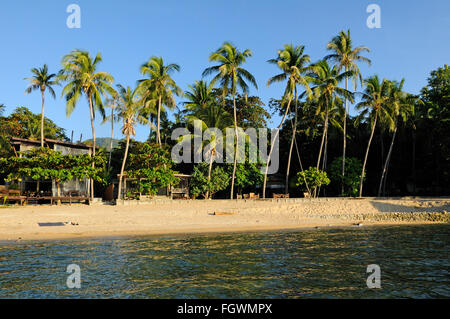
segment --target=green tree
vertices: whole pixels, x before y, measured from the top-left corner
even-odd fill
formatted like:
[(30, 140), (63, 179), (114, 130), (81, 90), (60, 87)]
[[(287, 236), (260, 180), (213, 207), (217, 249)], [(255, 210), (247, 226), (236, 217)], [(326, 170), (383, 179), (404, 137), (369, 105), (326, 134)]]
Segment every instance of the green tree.
[[(353, 71), (353, 75), (352, 78), (354, 86), (355, 92), (359, 81), (362, 87), (363, 81), (357, 62), (365, 62), (371, 65), (371, 60), (361, 55), (362, 52), (370, 52), (370, 49), (364, 46), (361, 46), (354, 48), (349, 29), (346, 33), (343, 29), (338, 35), (334, 37), (327, 45), (327, 50), (332, 51), (333, 53), (325, 57), (325, 60), (330, 60), (336, 63), (338, 70)], [(347, 133), (347, 98), (345, 98), (345, 105), (343, 121), (343, 144), (342, 167), (342, 175), (345, 176), (346, 145)], [(345, 89), (348, 90), (348, 84), (349, 76), (345, 77), (346, 82)], [(344, 190), (344, 185), (342, 185), (342, 193)]]
[(215, 95), (216, 95), (213, 91), (212, 83), (208, 84), (206, 81), (200, 80), (202, 81), (195, 81), (194, 85), (189, 85), (189, 90), (184, 93), (184, 97), (188, 100), (182, 103), (186, 109), (189, 113), (192, 110), (200, 110), (206, 108), (210, 105), (215, 102)]
[(341, 174), (341, 170), (342, 158), (338, 157), (331, 162), (329, 169), (329, 174), (330, 178), (333, 183), (338, 183), (338, 187), (344, 186), (344, 192), (340, 195), (347, 196), (357, 196), (358, 194), (360, 182), (360, 177), (362, 166), (361, 162), (359, 159), (351, 157), (347, 158), (346, 163), (347, 161), (346, 170), (347, 174), (343, 175)]
[(130, 145), (129, 157), (126, 168), (127, 176), (131, 178), (136, 178), (139, 183), (139, 191), (144, 192), (150, 195), (156, 195), (159, 189), (168, 187), (169, 185), (173, 185), (179, 182), (179, 179), (174, 176), (175, 173), (172, 169), (173, 163), (170, 157), (170, 153), (164, 146), (162, 147), (157, 144), (142, 143), (134, 141)]
[(119, 177), (118, 194), (118, 200), (122, 199), (121, 198), (121, 190), (124, 170), (127, 159), (130, 140), (130, 136), (136, 136), (135, 126), (137, 122), (145, 122), (146, 120), (140, 116), (141, 109), (141, 105), (138, 100), (136, 94), (137, 90), (135, 88), (134, 90), (129, 87), (125, 88), (121, 85), (118, 85), (118, 89), (119, 95), (117, 109), (118, 113), (117, 114), (118, 118), (123, 121), (123, 125), (121, 129), (122, 134), (126, 136), (126, 142), (125, 151), (123, 159)]
[[(239, 123), (239, 127), (243, 128), (245, 130), (249, 128), (263, 128), (267, 127), (267, 119), (270, 119), (271, 116), (264, 107), (264, 104), (261, 99), (257, 96), (252, 96), (244, 95), (237, 93), (235, 98), (237, 121)], [(231, 114), (233, 114), (233, 110), (234, 106), (232, 97), (226, 97), (224, 104), (223, 101), (222, 94), (220, 89), (213, 89), (213, 94), (215, 94), (218, 104), (222, 103), (225, 110)]]
[(233, 199), (234, 185), (237, 161), (238, 139), (238, 126), (237, 119), (236, 96), (240, 87), (244, 94), (248, 94), (249, 88), (247, 81), (257, 89), (257, 84), (253, 75), (248, 71), (242, 67), (248, 57), (252, 57), (252, 52), (248, 49), (241, 52), (229, 42), (225, 42), (219, 49), (211, 54), (209, 58), (209, 62), (217, 62), (220, 64), (204, 69), (203, 76), (214, 74), (215, 75), (212, 81), (213, 85), (218, 81), (223, 94), (223, 101), (225, 104), (225, 97), (230, 92), (233, 98), (233, 110), (235, 133), (235, 140), (234, 157), (233, 172), (231, 182), (230, 198)]
[[(27, 107), (18, 107), (8, 116), (0, 119), (0, 134), (7, 138), (12, 137), (16, 137), (28, 139), (37, 139), (40, 134), (40, 127), (41, 115), (32, 113)], [(47, 138), (67, 141), (68, 139), (63, 128), (56, 125), (53, 121), (46, 117), (44, 119), (44, 134)]]
[(377, 196), (380, 197), (382, 193), (382, 189), (385, 189), (386, 179), (389, 166), (391, 160), (392, 152), (398, 129), (398, 121), (400, 117), (405, 124), (414, 113), (414, 109), (416, 104), (421, 103), (421, 100), (412, 95), (407, 93), (403, 91), (404, 79), (399, 82), (391, 82), (390, 97), (390, 107), (392, 114), (389, 118), (393, 118), (393, 122), (388, 120), (388, 125), (389, 129), (393, 132), (391, 141), (388, 153), (384, 164), (379, 186)]
[[(273, 83), (287, 80), (285, 91), (283, 97), (284, 102), (287, 102), (286, 111), (276, 133), (276, 137), (288, 113), (293, 98), (295, 99), (294, 120), (287, 167), (285, 185), (285, 193), (288, 194), (290, 165), (292, 156), (292, 152), (296, 136), (296, 132), (298, 117), (297, 112), (298, 108), (297, 101), (298, 103), (297, 86), (300, 85), (304, 86), (308, 95), (311, 93), (308, 83), (308, 78), (305, 74), (311, 69), (308, 65), (310, 61), (310, 56), (304, 53), (304, 46), (296, 46), (290, 45), (284, 45), (283, 49), (278, 51), (278, 58), (269, 60), (268, 62), (277, 66), (283, 73), (276, 75), (268, 80), (267, 84), (268, 86)], [(267, 172), (273, 147), (272, 144), (267, 163), (263, 189), (263, 198), (265, 198), (265, 189), (267, 177)]]
[[(204, 148), (205, 144), (207, 144), (207, 156), (209, 156), (208, 183), (210, 183), (213, 163), (215, 159), (218, 146), (223, 147), (225, 137), (222, 132), (228, 127), (232, 125), (233, 121), (231, 115), (220, 106), (216, 101), (209, 86), (205, 82), (201, 81), (195, 83), (193, 87), (190, 86), (191, 92), (187, 92), (186, 97), (189, 99), (185, 103), (187, 110), (186, 120), (189, 125), (194, 125), (198, 122), (201, 126), (201, 135), (202, 144), (199, 150), (194, 150), (194, 152), (201, 152)], [(191, 139), (196, 138), (195, 133), (181, 138), (185, 139)], [(206, 192), (206, 198), (209, 198), (210, 193)]]
[[(259, 164), (255, 163), (251, 163), (245, 162), (247, 163), (238, 163), (236, 171), (236, 182), (235, 184), (238, 190), (237, 193), (242, 194), (243, 189), (250, 188), (255, 189), (255, 187), (262, 184), (265, 176), (261, 173), (261, 169)], [(228, 168), (232, 168), (231, 165), (227, 165)]]
[(7, 137), (3, 131), (1, 129), (3, 125), (4, 119), (2, 116), (3, 115), (6, 108), (6, 106), (2, 103), (0, 103), (0, 157), (9, 155), (11, 153), (11, 149), (10, 144)]
[(340, 87), (339, 84), (342, 80), (353, 75), (354, 71), (346, 71), (341, 74), (337, 66), (331, 67), (325, 59), (317, 63), (312, 67), (313, 71), (310, 76), (312, 83), (316, 86), (312, 89), (314, 94), (314, 98), (317, 99), (317, 106), (316, 115), (319, 115), (322, 111), (324, 114), (323, 132), (316, 168), (319, 169), (325, 140), (327, 138), (330, 112), (336, 101), (335, 96), (343, 97), (353, 102), (353, 94), (346, 89)]
[[(163, 111), (163, 105), (164, 105), (171, 109), (175, 108), (176, 104), (174, 97), (176, 95), (178, 96), (182, 95), (182, 90), (177, 86), (175, 81), (172, 79), (171, 74), (175, 71), (179, 71), (180, 69), (179, 65), (175, 64), (164, 65), (163, 57), (158, 57), (152, 56), (149, 61), (141, 66), (141, 74), (150, 78), (139, 81), (139, 88), (142, 99), (148, 111), (153, 109), (156, 103), (157, 105), (157, 123), (156, 132), (157, 142), (160, 146), (162, 145), (160, 131), (161, 112)], [(153, 112), (151, 111), (148, 113), (153, 114)]]
[[(104, 157), (100, 155), (92, 157), (87, 154), (79, 155), (64, 155), (59, 152), (46, 148), (41, 148), (21, 153), (20, 156), (5, 158), (0, 158), (0, 173), (7, 174), (6, 181), (21, 180), (22, 178), (29, 177), (37, 181), (44, 180), (50, 180), (55, 181), (57, 192), (57, 196), (60, 197), (60, 187), (61, 183), (71, 180), (75, 178), (81, 179), (88, 178), (99, 182), (103, 182), (102, 175), (104, 164)], [(95, 162), (96, 165), (90, 165)], [(58, 204), (61, 202), (58, 199)]]
[(194, 198), (201, 196), (206, 199), (212, 197), (216, 193), (227, 188), (230, 180), (230, 176), (222, 166), (217, 166), (213, 169), (209, 178), (208, 177), (208, 172), (209, 168), (207, 163), (198, 163), (194, 168), (190, 182), (190, 189), (191, 193)]
[(109, 147), (108, 170), (110, 169), (111, 165), (112, 151), (113, 147), (114, 135), (114, 123), (119, 121), (118, 115), (114, 113), (114, 112), (117, 106), (118, 95), (114, 94), (115, 95), (111, 98), (107, 98), (105, 102), (105, 106), (110, 108), (111, 109), (111, 113), (109, 116), (105, 117), (102, 123), (103, 124), (109, 121), (110, 121), (111, 125), (111, 136), (109, 140)]
[(365, 175), (365, 170), (369, 152), (378, 118), (380, 117), (387, 121), (392, 121), (392, 118), (389, 112), (390, 92), (391, 84), (388, 80), (384, 79), (380, 82), (379, 78), (376, 75), (369, 78), (364, 81), (366, 87), (362, 95), (362, 101), (357, 104), (356, 108), (362, 111), (359, 117), (361, 118), (368, 115), (371, 123), (371, 132), (366, 151), (361, 174), (360, 181), (359, 197), (362, 197), (363, 182)]
[[(449, 193), (450, 177), (450, 136), (449, 132), (450, 112), (450, 68), (447, 64), (431, 72), (427, 80), (427, 84), (421, 91), (420, 99), (425, 103), (417, 106), (417, 139), (424, 142), (417, 145), (423, 144), (419, 155), (422, 159), (422, 163), (417, 168), (421, 173), (422, 177), (426, 186), (433, 185), (434, 193), (440, 195), (444, 195)], [(414, 155), (412, 159), (415, 175), (416, 167), (415, 162), (417, 162)]]
[(35, 68), (31, 69), (33, 76), (29, 78), (25, 78), (26, 81), (27, 79), (30, 83), (29, 87), (24, 91), (28, 94), (35, 90), (40, 90), (42, 99), (42, 105), (41, 118), (40, 129), (41, 147), (45, 146), (44, 145), (44, 113), (45, 95), (45, 91), (48, 90), (54, 99), (56, 96), (54, 90), (52, 86), (58, 84), (58, 81), (56, 79), (56, 74), (49, 74), (47, 64), (43, 64), (45, 65), (41, 68)]
[[(83, 94), (87, 97), (89, 105), (93, 144), (93, 154), (95, 157), (96, 147), (96, 141), (94, 121), (95, 113), (98, 109), (104, 117), (104, 109), (102, 99), (102, 95), (108, 94), (114, 96), (116, 92), (111, 86), (114, 79), (108, 72), (97, 72), (98, 66), (102, 59), (99, 52), (93, 60), (88, 51), (75, 50), (63, 57), (61, 74), (59, 76), (60, 80), (67, 82), (62, 92), (62, 96), (65, 96), (66, 102), (66, 113), (69, 117)], [(91, 180), (91, 200), (93, 200), (94, 194), (94, 186)]]
[(307, 189), (307, 185), (315, 190), (316, 189), (324, 185), (325, 186), (330, 184), (330, 180), (327, 175), (326, 171), (321, 171), (316, 168), (312, 167), (309, 167), (309, 169), (297, 173), (297, 184), (295, 184), (303, 189), (301, 190), (305, 190)]

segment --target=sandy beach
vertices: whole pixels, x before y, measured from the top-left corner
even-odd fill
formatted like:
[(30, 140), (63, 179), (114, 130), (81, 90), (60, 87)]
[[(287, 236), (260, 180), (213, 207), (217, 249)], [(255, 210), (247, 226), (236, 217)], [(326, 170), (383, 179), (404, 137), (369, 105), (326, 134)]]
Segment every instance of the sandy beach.
[(450, 198), (444, 198), (347, 199), (337, 198), (320, 198), (315, 199), (247, 200), (232, 200), (158, 201), (126, 205), (75, 205), (51, 206), (47, 205), (22, 207), (14, 206), (0, 208), (0, 241), (70, 239), (81, 238), (175, 234), (218, 232), (277, 230), (341, 226), (403, 224), (450, 223)]

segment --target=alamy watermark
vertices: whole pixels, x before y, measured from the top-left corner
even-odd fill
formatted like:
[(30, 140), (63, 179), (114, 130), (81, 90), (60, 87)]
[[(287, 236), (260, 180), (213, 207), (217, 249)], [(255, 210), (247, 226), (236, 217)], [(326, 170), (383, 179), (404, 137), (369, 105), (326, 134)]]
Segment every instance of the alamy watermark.
[(71, 29), (76, 28), (78, 29), (81, 28), (81, 9), (79, 5), (75, 4), (71, 4), (67, 6), (66, 11), (66, 12), (71, 14), (67, 17), (66, 23), (67, 27)]
[(368, 288), (371, 289), (377, 288), (381, 288), (381, 269), (379, 265), (375, 264), (372, 264), (367, 266), (367, 268), (366, 272), (371, 274), (367, 277), (366, 283)]
[(375, 4), (371, 4), (367, 6), (366, 11), (366, 12), (371, 14), (367, 17), (366, 23), (367, 27), (371, 29), (376, 28), (378, 29), (381, 28), (381, 9), (379, 5)]
[(67, 266), (66, 272), (70, 274), (67, 278), (66, 283), (66, 284), (69, 289), (73, 289), (75, 288), (80, 289), (81, 287), (81, 270), (78, 264), (71, 264)]
[[(226, 128), (224, 134), (219, 128), (211, 128), (203, 129), (201, 121), (193, 121), (193, 133), (186, 128), (177, 128), (172, 132), (171, 139), (178, 142), (172, 149), (171, 154), (172, 160), (176, 163), (197, 163), (213, 161), (217, 163), (234, 163), (234, 156), (237, 156), (236, 163), (267, 163), (271, 146), (272, 148), (268, 170), (268, 174), (273, 174), (277, 172), (279, 168), (279, 137), (276, 133), (277, 129), (272, 129), (271, 134), (272, 138), (269, 146), (268, 139), (268, 130), (265, 128), (249, 128), (244, 131), (242, 128), (238, 128), (237, 141), (237, 148), (235, 153), (235, 128)], [(265, 173), (265, 164), (260, 170)]]

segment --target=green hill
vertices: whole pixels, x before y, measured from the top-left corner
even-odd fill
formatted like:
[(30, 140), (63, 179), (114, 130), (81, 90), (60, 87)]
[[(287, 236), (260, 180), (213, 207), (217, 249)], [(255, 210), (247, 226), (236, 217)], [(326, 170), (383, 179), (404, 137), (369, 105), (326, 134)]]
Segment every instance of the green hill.
[[(100, 137), (102, 138), (96, 138), (96, 145), (99, 147), (104, 148), (108, 151), (109, 151), (110, 143), (110, 138), (104, 137)], [(117, 147), (119, 142), (119, 140), (117, 139), (113, 139), (113, 148)], [(88, 144), (92, 144), (92, 139), (88, 139), (88, 140), (83, 141), (83, 143)]]

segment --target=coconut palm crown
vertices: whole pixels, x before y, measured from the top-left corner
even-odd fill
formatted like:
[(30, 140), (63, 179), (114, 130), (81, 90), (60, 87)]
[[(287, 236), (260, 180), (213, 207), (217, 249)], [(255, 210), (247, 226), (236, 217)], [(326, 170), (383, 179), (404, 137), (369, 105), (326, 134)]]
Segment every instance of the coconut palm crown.
[(49, 73), (47, 64), (44, 64), (44, 66), (40, 68), (35, 68), (31, 69), (33, 76), (29, 78), (25, 78), (30, 84), (25, 91), (26, 94), (30, 94), (32, 91), (39, 90), (41, 93), (42, 101), (41, 122), (40, 133), (41, 147), (45, 146), (44, 145), (44, 129), (45, 91), (48, 90), (53, 98), (56, 98), (56, 95), (52, 86), (58, 84), (57, 75), (53, 73)]

